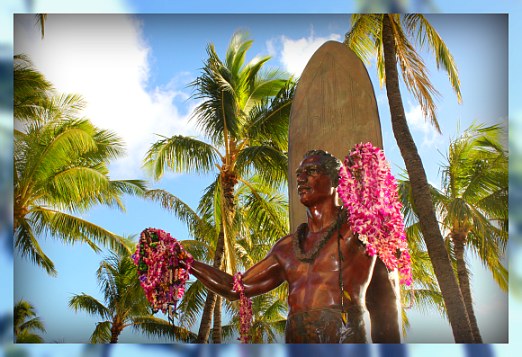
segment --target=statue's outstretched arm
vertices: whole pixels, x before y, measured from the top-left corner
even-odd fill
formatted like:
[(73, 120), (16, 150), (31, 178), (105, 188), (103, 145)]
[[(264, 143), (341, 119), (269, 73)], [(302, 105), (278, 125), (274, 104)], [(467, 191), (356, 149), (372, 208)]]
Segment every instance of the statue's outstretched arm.
[[(280, 265), (275, 256), (269, 253), (263, 260), (253, 266), (243, 274), (242, 281), (245, 287), (245, 295), (249, 297), (259, 295), (267, 292), (279, 286), (284, 280), (284, 276)], [(201, 262), (194, 261), (190, 272), (204, 284), (207, 288), (224, 297), (230, 300), (238, 300), (239, 294), (233, 291), (233, 287), (234, 279), (232, 275)]]

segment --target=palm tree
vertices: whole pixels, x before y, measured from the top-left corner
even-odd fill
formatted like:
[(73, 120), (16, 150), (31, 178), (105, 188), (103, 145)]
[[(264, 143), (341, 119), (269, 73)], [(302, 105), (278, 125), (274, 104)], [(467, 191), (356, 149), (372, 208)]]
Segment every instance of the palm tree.
[(36, 314), (34, 306), (25, 300), (20, 300), (15, 304), (13, 313), (14, 315), (13, 322), (15, 342), (18, 343), (43, 343), (44, 341), (42, 337), (33, 331), (38, 330), (45, 333), (46, 330), (42, 321)]
[[(251, 177), (247, 182), (240, 182), (235, 190), (236, 203), (236, 214), (233, 224), (233, 231), (237, 233), (233, 250), (233, 265), (229, 270), (236, 271), (244, 270), (263, 258), (272, 247), (276, 239), (286, 234), (288, 229), (287, 200), (284, 195), (268, 185), (260, 177)], [(195, 240), (184, 240), (183, 245), (197, 260), (209, 263), (214, 260), (215, 248), (220, 235), (220, 222), (221, 203), (219, 192), (219, 176), (206, 190), (200, 201), (197, 212), (193, 210), (184, 202), (172, 194), (162, 190), (150, 190), (146, 196), (158, 202), (166, 209), (172, 212), (179, 218), (188, 225), (190, 234), (196, 238)], [(180, 314), (180, 325), (185, 326), (193, 326), (205, 306), (205, 289), (199, 281), (191, 282), (179, 306)], [(212, 331), (212, 339), (214, 343), (221, 343), (221, 305), (216, 304), (213, 314), (214, 324)], [(277, 291), (266, 294), (271, 303), (278, 306), (286, 306), (284, 295)], [(229, 311), (238, 314), (237, 303), (227, 304)], [(263, 306), (254, 304), (254, 308), (266, 307), (267, 303), (264, 299), (259, 301), (264, 301)], [(270, 331), (263, 330), (261, 336), (265, 336)], [(226, 337), (231, 327), (224, 333)], [(275, 314), (276, 308), (270, 308)], [(254, 311), (261, 315), (263, 311)], [(260, 317), (260, 321), (268, 322)]]
[(85, 242), (97, 251), (101, 250), (95, 243), (106, 244), (115, 249), (124, 249), (121, 237), (74, 214), (83, 212), (96, 204), (103, 204), (124, 209), (121, 199), (122, 194), (142, 194), (145, 189), (144, 182), (139, 180), (111, 180), (107, 166), (109, 161), (123, 154), (123, 143), (114, 133), (95, 127), (89, 120), (79, 117), (85, 103), (78, 95), (56, 95), (41, 76), (36, 71), (29, 69), (23, 57), (15, 58), (15, 103), (14, 112), (16, 116), (14, 136), (14, 223), (13, 228), (16, 247), (23, 257), (27, 256), (35, 263), (42, 267), (50, 274), (56, 274), (53, 262), (41, 249), (38, 240), (43, 235), (48, 234), (67, 243)]
[(465, 248), (471, 249), (491, 272), (496, 282), (502, 290), (507, 291), (508, 281), (508, 272), (501, 262), (501, 258), (504, 254), (508, 238), (508, 163), (507, 154), (499, 139), (502, 131), (500, 126), (471, 125), (459, 138), (451, 142), (446, 162), (442, 169), (442, 189), (434, 194), (434, 201), (443, 225), (453, 246), (457, 269), (458, 282), (464, 298), (474, 337), (477, 342), (483, 342), (480, 333), (473, 308), (468, 269), (464, 256)]
[(411, 181), (412, 194), (429, 255), (443, 296), (454, 337), (456, 342), (474, 342), (462, 294), (452, 269), (451, 262), (440, 231), (425, 171), (416, 146), (407, 123), (401, 96), (397, 66), (397, 59), (400, 64), (405, 85), (419, 102), (424, 114), (438, 131), (440, 131), (435, 112), (435, 104), (432, 96), (437, 93), (429, 80), (424, 63), (415, 50), (407, 36), (417, 40), (420, 46), (427, 44), (433, 51), (438, 66), (442, 66), (448, 73), (450, 82), (460, 100), (460, 85), (456, 67), (449, 51), (437, 32), (422, 15), (414, 14), (407, 15), (391, 14), (359, 14), (352, 17), (352, 28), (346, 35), (345, 43), (366, 62), (372, 55), (377, 54), (377, 69), (381, 84), (385, 82), (390, 110), (393, 132), (405, 164), (409, 177), (416, 179)]
[[(144, 333), (148, 336), (165, 337), (187, 342), (192, 342), (196, 339), (193, 333), (183, 328), (171, 325), (165, 320), (153, 316), (148, 302), (139, 281), (136, 268), (129, 252), (112, 252), (110, 256), (102, 261), (97, 271), (97, 278), (104, 298), (105, 304), (93, 297), (84, 293), (73, 296), (69, 301), (69, 306), (76, 311), (82, 310), (92, 315), (99, 316), (104, 320), (98, 322), (90, 338), (90, 343), (117, 343), (121, 333), (125, 328), (132, 326), (134, 330)], [(133, 243), (127, 240), (129, 251)]]
[[(442, 167), (442, 190), (430, 186), (441, 225), (446, 233), (446, 244), (451, 257), (455, 264), (459, 285), (464, 297), (475, 340), (482, 341), (473, 307), (468, 269), (464, 257), (465, 247), (470, 248), (491, 272), (494, 279), (502, 290), (507, 291), (508, 281), (508, 272), (501, 262), (501, 258), (505, 251), (508, 236), (507, 231), (508, 207), (508, 162), (506, 153), (499, 141), (501, 129), (498, 125), (488, 126), (472, 124), (459, 138), (451, 141), (445, 163)], [(405, 180), (399, 184), (405, 217), (416, 217), (415, 208), (412, 204), (410, 182)], [(418, 228), (412, 228), (407, 231), (410, 242), (419, 242), (422, 234)], [(429, 271), (430, 266), (425, 266), (417, 272)], [(412, 253), (412, 259), (419, 256)], [(414, 265), (414, 276), (416, 270)]]
[[(196, 109), (194, 116), (198, 124), (211, 143), (184, 136), (174, 136), (155, 142), (148, 152), (145, 161), (145, 166), (149, 168), (156, 179), (160, 178), (166, 168), (179, 172), (189, 172), (208, 173), (217, 168), (217, 175), (213, 192), (218, 203), (212, 206), (220, 211), (216, 212), (218, 232), (213, 265), (218, 268), (232, 268), (234, 264), (233, 250), (235, 233), (232, 228), (235, 217), (235, 188), (239, 181), (247, 184), (245, 178), (250, 176), (252, 172), (258, 172), (265, 183), (276, 186), (283, 185), (287, 177), (287, 144), (288, 118), (294, 83), (276, 70), (262, 72), (263, 66), (271, 57), (258, 57), (245, 64), (246, 53), (253, 43), (243, 33), (237, 33), (232, 37), (223, 62), (218, 56), (212, 43), (207, 46), (208, 58), (203, 69), (203, 74), (191, 84), (196, 90), (194, 98), (203, 100)], [(215, 294), (208, 292), (199, 333), (199, 342), (207, 341), (216, 298)]]

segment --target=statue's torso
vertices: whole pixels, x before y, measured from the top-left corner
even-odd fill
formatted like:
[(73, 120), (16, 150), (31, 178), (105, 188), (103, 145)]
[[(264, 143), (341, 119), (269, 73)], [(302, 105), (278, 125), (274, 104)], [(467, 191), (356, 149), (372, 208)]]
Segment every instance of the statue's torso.
[[(344, 301), (344, 306), (353, 305), (360, 305), (364, 307), (364, 293), (369, 282), (370, 272), (373, 260), (365, 252), (365, 247), (355, 238), (350, 233), (349, 228), (345, 223), (341, 230), (342, 237), (338, 246), (338, 233), (334, 234), (319, 251), (315, 259), (311, 263), (299, 261), (294, 253), (293, 242), (293, 235), (289, 235), (278, 242), (273, 252), (283, 268), (288, 285), (289, 293), (288, 297), (289, 315), (310, 310), (330, 308), (341, 309), (341, 290), (339, 281), (340, 277), (339, 270), (342, 266), (342, 277), (344, 284), (344, 290), (349, 294), (349, 298), (345, 296)], [(304, 253), (310, 251), (315, 241), (321, 238), (321, 233), (315, 234), (309, 233), (303, 245)], [(340, 263), (339, 248), (344, 261)]]

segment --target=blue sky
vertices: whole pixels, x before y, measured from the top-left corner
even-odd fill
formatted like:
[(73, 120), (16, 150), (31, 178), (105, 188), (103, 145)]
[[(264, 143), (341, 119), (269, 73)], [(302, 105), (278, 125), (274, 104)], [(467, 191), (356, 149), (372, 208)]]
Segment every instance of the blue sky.
[[(298, 74), (317, 45), (328, 39), (341, 39), (348, 28), (348, 17), (340, 15), (210, 15), (156, 16), (148, 15), (130, 18), (82, 16), (67, 24), (62, 18), (49, 18), (45, 40), (41, 41), (30, 19), (16, 24), (17, 49), (30, 54), (38, 68), (63, 92), (77, 92), (85, 96), (90, 104), (87, 115), (100, 126), (113, 129), (127, 140), (129, 156), (111, 166), (113, 178), (145, 177), (139, 167), (139, 161), (147, 147), (154, 139), (153, 133), (197, 135), (196, 131), (187, 120), (194, 103), (186, 86), (199, 72), (205, 58), (205, 45), (213, 41), (219, 53), (223, 53), (233, 32), (239, 28), (247, 29), (255, 43), (249, 54), (273, 54), (270, 64)], [(507, 121), (507, 47), (506, 24), (501, 16), (436, 16), (429, 18), (447, 43), (459, 66), (464, 103), (458, 107), (443, 72), (431, 71), (433, 84), (443, 94), (438, 104), (438, 116), (444, 136), (434, 135), (419, 117), (416, 103), (403, 92), (406, 112), (431, 182), (438, 185), (437, 165), (443, 158), (437, 151), (445, 152), (448, 138), (455, 136), (456, 122), (464, 129), (473, 120), (484, 122)], [(81, 342), (87, 340), (96, 319), (68, 311), (66, 300), (73, 294), (84, 292), (94, 295), (98, 294), (94, 273), (102, 257), (81, 246), (63, 247), (49, 239), (44, 242), (43, 248), (57, 264), (59, 278), (50, 278), (24, 260), (15, 264), (15, 299), (22, 297), (34, 303), (46, 323), (49, 342)], [(186, 233), (182, 225), (154, 204), (127, 198), (127, 213), (123, 214), (100, 207), (88, 213), (88, 218), (120, 234), (136, 234), (147, 226), (162, 227), (183, 240)], [(479, 319), (485, 340), (498, 341), (506, 332), (506, 295), (496, 291), (487, 274), (480, 271), (480, 264), (473, 264), (474, 288)], [(198, 194), (210, 181), (206, 178), (170, 174), (152, 186), (166, 188), (193, 206), (198, 202)], [(444, 321), (436, 322), (434, 316), (418, 315), (415, 324), (412, 315), (410, 338), (435, 342), (451, 341), (450, 329)], [(384, 92), (380, 90), (375, 79), (374, 67), (370, 65), (369, 70), (378, 99), (386, 153), (394, 168), (403, 166), (391, 133)], [(101, 4), (98, 12), (148, 12), (142, 5), (120, 2), (121, 8)], [(334, 12), (351, 11), (350, 6), (318, 9), (315, 3), (304, 1), (301, 12)], [(186, 3), (176, 8), (153, 8), (152, 11), (200, 12), (205, 9)], [(293, 11), (282, 4), (274, 10), (275, 2), (269, 0), (259, 12), (268, 13)], [(513, 99), (519, 90), (512, 87), (510, 113), (519, 119), (522, 109)], [(234, 11), (239, 2), (232, 1), (218, 12)], [(122, 340), (140, 342), (136, 335), (127, 334)], [(518, 51), (511, 51), (511, 61), (521, 57)], [(516, 75), (519, 69), (511, 65), (510, 76)], [(515, 21), (510, 18), (510, 33), (515, 30)], [(511, 321), (514, 309), (520, 309), (515, 301), (511, 306)], [(246, 4), (241, 12), (254, 12)], [(463, 11), (447, 4), (449, 11)], [(203, 12), (217, 12), (211, 6)], [(507, 11), (492, 6), (491, 11)], [(8, 309), (9, 302), (0, 305)], [(82, 11), (90, 11), (88, 4)], [(412, 352), (420, 348), (412, 345)]]

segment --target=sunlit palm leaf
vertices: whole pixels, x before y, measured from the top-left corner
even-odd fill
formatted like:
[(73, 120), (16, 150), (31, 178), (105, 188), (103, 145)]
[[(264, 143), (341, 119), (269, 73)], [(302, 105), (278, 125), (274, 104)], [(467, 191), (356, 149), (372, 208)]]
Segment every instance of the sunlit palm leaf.
[[(288, 162), (288, 158), (286, 154), (274, 148), (267, 146), (251, 146), (242, 150), (237, 157), (236, 167), (239, 173), (243, 176), (247, 175), (250, 171), (249, 168), (253, 168), (253, 171), (259, 173), (267, 183), (271, 183), (276, 186), (280, 185), (287, 180)], [(272, 169), (267, 170), (269, 167)]]
[(161, 178), (165, 168), (169, 168), (175, 172), (185, 172), (206, 173), (214, 169), (216, 164), (218, 163), (219, 153), (213, 146), (197, 139), (180, 135), (162, 139), (154, 143), (147, 153), (145, 160), (145, 166), (153, 175), (155, 179)]
[(100, 251), (95, 243), (99, 243), (118, 251), (129, 251), (123, 238), (97, 225), (73, 215), (67, 213), (40, 207), (34, 207), (31, 214), (34, 216), (34, 224), (36, 232), (47, 232), (56, 237), (61, 239), (66, 243), (73, 244), (71, 243), (80, 242), (87, 244), (96, 251)]

